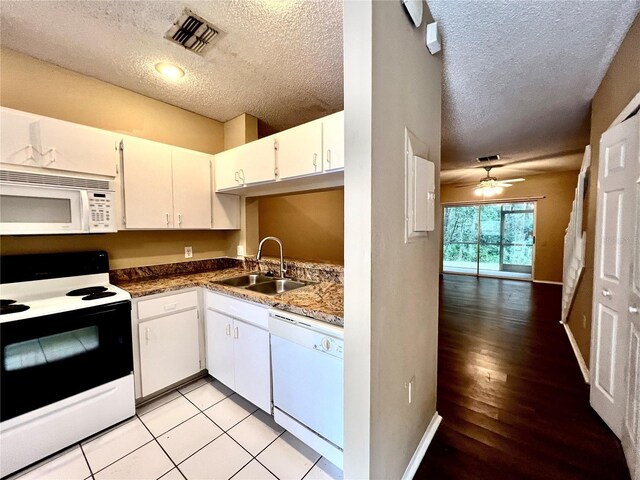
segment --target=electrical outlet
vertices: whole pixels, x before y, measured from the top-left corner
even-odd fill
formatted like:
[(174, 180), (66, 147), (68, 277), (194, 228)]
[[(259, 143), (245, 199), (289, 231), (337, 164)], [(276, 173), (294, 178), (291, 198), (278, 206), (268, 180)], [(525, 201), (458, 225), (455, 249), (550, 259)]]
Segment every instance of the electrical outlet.
[(184, 250), (185, 259), (186, 258), (192, 258), (193, 254), (192, 247), (190, 246), (186, 246)]
[(409, 381), (404, 383), (405, 390), (407, 390), (408, 400), (408, 404), (412, 404), (415, 387), (415, 376), (413, 376)]
[(244, 254), (244, 246), (242, 245), (237, 245), (237, 256), (243, 256)]

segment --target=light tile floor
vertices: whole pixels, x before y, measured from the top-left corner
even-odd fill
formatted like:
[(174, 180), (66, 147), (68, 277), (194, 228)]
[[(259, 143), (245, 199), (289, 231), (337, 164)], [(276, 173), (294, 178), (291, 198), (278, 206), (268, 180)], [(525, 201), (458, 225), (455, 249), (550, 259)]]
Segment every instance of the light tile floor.
[(275, 423), (271, 417), (211, 377), (206, 377), (165, 395), (139, 408), (135, 417), (84, 441), (13, 476), (10, 480), (83, 480), (87, 479), (104, 480), (199, 480), (216, 479), (253, 480), (270, 479), (341, 480), (343, 472)]

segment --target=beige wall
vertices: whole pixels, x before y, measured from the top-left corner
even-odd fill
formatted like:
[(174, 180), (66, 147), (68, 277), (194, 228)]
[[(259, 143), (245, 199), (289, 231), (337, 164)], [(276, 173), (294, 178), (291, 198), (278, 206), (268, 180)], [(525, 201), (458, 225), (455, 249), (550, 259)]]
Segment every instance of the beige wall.
[(599, 161), (599, 141), (601, 136), (631, 100), (640, 90), (640, 15), (632, 25), (600, 85), (592, 101), (591, 130), (590, 140), (592, 148), (591, 173), (591, 180), (587, 194), (586, 219), (587, 240), (585, 269), (577, 290), (573, 307), (570, 312), (568, 323), (584, 358), (588, 366), (590, 359), (591, 317), (592, 309), (594, 247), (595, 236), (596, 198), (597, 200), (596, 184)]
[[(538, 196), (546, 197), (537, 201), (536, 214), (536, 238), (534, 268), (534, 280), (558, 282), (562, 282), (563, 264), (564, 234), (567, 227), (577, 184), (578, 175), (577, 171), (552, 173), (527, 177), (525, 182), (515, 183), (502, 194), (494, 197), (498, 199), (523, 198)], [(450, 203), (468, 201), (478, 201), (471, 188), (458, 188), (454, 185), (441, 185), (441, 202)]]
[[(343, 264), (344, 258), (344, 189), (329, 191), (259, 198), (259, 237), (276, 236), (282, 240), (286, 257), (290, 258), (329, 262)], [(265, 255), (274, 256), (280, 255), (276, 242), (267, 242), (264, 248)]]
[[(371, 2), (344, 2), (345, 123), (345, 478), (400, 479), (436, 411), (439, 231), (409, 243), (404, 240), (405, 206), (405, 126), (416, 135), (415, 153), (432, 160), (440, 171), (442, 56), (431, 56), (424, 45), (425, 27), (432, 19), (427, 7), (422, 27), (416, 29), (396, 2), (375, 1)], [(413, 400), (409, 405), (406, 385), (414, 377)], [(437, 214), (436, 224), (439, 229), (440, 218)]]
[[(223, 124), (219, 122), (109, 84), (3, 48), (0, 52), (0, 104), (7, 107), (118, 132), (208, 153), (215, 153), (224, 149)], [(0, 254), (7, 254), (104, 249), (110, 254), (112, 268), (118, 268), (167, 262), (184, 261), (184, 246), (192, 245), (195, 259), (233, 255), (240, 236), (239, 232), (164, 232), (119, 232), (114, 234), (92, 235), (15, 237), (3, 236), (0, 240)]]
[(250, 142), (258, 138), (258, 121), (256, 117), (246, 114), (242, 114), (224, 123), (224, 151)]

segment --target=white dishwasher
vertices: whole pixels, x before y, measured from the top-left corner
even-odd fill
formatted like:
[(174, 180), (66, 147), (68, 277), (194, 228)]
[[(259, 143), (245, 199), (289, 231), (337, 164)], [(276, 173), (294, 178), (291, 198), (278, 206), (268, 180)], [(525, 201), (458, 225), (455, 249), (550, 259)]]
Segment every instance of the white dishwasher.
[(343, 459), (344, 399), (343, 349), (344, 351), (343, 328), (302, 316), (277, 310), (270, 310), (269, 323), (272, 362), (274, 417), (276, 422), (337, 466), (342, 468)]

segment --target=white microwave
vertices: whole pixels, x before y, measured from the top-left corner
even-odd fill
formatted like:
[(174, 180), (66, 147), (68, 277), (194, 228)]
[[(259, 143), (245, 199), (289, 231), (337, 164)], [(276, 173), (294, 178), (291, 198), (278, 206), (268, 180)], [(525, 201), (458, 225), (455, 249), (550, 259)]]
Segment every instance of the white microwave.
[(24, 172), (1, 170), (0, 175), (0, 235), (71, 234), (116, 232), (115, 205), (113, 185), (111, 181)]

